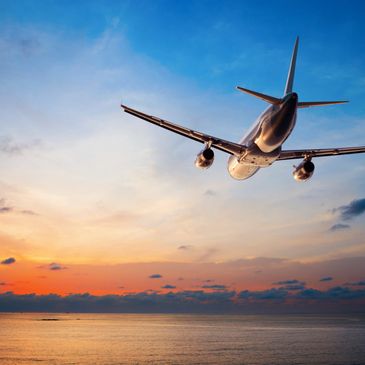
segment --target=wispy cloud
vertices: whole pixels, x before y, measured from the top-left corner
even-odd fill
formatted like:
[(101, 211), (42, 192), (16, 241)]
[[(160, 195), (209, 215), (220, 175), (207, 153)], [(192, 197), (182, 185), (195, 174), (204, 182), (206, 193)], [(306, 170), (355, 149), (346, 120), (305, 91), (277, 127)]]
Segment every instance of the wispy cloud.
[(49, 264), (48, 268), (50, 269), (48, 270), (55, 271), (62, 270), (66, 269), (66, 267), (61, 265), (61, 264), (56, 263), (53, 263)]
[(160, 288), (165, 289), (175, 289), (176, 287), (176, 286), (168, 284), (165, 285)]
[(4, 207), (0, 207), (0, 212), (1, 214), (6, 213), (12, 212), (13, 210), (13, 208), (8, 206), (2, 206)]
[(2, 261), (1, 262), (2, 265), (10, 265), (15, 263), (16, 261), (17, 260), (13, 257), (8, 257), (10, 258), (5, 259)]
[(11, 156), (20, 155), (26, 151), (27, 150), (32, 149), (41, 145), (41, 144), (40, 140), (35, 140), (27, 143), (23, 143), (15, 142), (13, 138), (8, 136), (0, 136), (0, 152)]
[(153, 274), (148, 277), (151, 279), (159, 279), (163, 277), (162, 275), (158, 274)]
[(203, 289), (220, 290), (226, 290), (227, 288), (227, 286), (226, 285), (218, 284), (214, 284), (210, 285), (203, 285), (202, 287)]
[(210, 189), (207, 189), (204, 193), (204, 195), (208, 196), (212, 196), (212, 197), (217, 195), (218, 194), (214, 191)]
[(333, 232), (339, 231), (342, 230), (350, 229), (351, 227), (350, 225), (341, 223), (337, 223), (337, 224), (332, 225), (329, 230)]
[(6, 203), (5, 199), (0, 199), (0, 214), (4, 214), (7, 213), (15, 211), (13, 210), (15, 209), (11, 206), (7, 204)]
[(213, 259), (212, 258), (220, 251), (217, 248), (211, 247), (204, 250), (206, 251), (199, 255), (196, 261), (201, 262), (206, 262)]
[(305, 282), (294, 279), (289, 279), (291, 280), (286, 280), (274, 282), (273, 285), (291, 285), (296, 284), (305, 285)]
[(362, 199), (356, 199), (352, 201), (347, 205), (344, 205), (334, 209), (334, 212), (339, 212), (340, 214), (340, 218), (345, 221), (348, 221), (353, 219), (358, 216), (363, 214), (365, 211), (365, 198), (360, 198)]
[(38, 268), (45, 269), (52, 271), (58, 271), (67, 269), (67, 267), (62, 265), (58, 263), (53, 262), (47, 265), (42, 265)]
[(38, 215), (37, 213), (31, 210), (21, 210), (20, 213), (26, 215), (34, 216)]
[(295, 279), (292, 279), (288, 280), (280, 281), (272, 283), (273, 285), (277, 285), (280, 286), (279, 290), (290, 291), (295, 291), (304, 290), (306, 286), (306, 284), (304, 281), (300, 281)]
[(328, 282), (333, 280), (333, 277), (329, 276), (325, 276), (327, 277), (323, 277), (318, 281), (323, 282)]
[(17, 213), (25, 215), (36, 215), (38, 214), (31, 210), (24, 210), (18, 209), (11, 205), (7, 203), (5, 199), (0, 199), (0, 214), (13, 213)]
[(178, 247), (178, 250), (188, 250), (192, 248), (194, 246), (188, 245), (182, 245)]

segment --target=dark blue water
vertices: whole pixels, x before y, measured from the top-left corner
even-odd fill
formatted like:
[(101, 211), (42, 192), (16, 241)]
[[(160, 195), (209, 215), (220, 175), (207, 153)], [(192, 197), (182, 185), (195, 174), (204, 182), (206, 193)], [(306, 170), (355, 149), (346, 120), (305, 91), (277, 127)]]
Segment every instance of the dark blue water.
[(58, 364), (67, 365), (76, 364), (110, 365), (123, 364), (234, 364), (257, 365), (282, 364), (304, 364), (365, 365), (365, 317), (357, 317), (263, 316), (162, 315), (108, 314), (4, 314), (0, 315), (0, 365)]

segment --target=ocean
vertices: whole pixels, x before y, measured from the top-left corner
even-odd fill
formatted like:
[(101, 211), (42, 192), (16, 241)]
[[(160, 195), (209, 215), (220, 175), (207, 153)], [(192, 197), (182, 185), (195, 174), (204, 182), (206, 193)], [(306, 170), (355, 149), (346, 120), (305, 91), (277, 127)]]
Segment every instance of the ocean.
[(37, 364), (68, 365), (166, 364), (190, 364), (297, 365), (301, 364), (332, 365), (365, 365), (365, 317), (357, 316), (332, 316), (236, 315), (127, 314), (83, 314), (25, 313), (0, 313), (0, 365), (32, 365)]

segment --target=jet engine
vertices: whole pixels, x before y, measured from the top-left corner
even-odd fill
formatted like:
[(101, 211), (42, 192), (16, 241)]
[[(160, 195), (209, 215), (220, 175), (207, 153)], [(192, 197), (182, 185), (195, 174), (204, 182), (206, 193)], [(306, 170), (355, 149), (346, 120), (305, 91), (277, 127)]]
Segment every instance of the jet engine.
[(195, 162), (195, 166), (198, 168), (202, 169), (206, 169), (210, 167), (213, 163), (214, 159), (214, 152), (211, 148), (207, 148), (203, 150), (197, 155)]
[(312, 163), (310, 159), (304, 159), (298, 166), (294, 166), (295, 168), (294, 173), (293, 171), (293, 176), (296, 181), (305, 181), (312, 177), (315, 167), (316, 166)]

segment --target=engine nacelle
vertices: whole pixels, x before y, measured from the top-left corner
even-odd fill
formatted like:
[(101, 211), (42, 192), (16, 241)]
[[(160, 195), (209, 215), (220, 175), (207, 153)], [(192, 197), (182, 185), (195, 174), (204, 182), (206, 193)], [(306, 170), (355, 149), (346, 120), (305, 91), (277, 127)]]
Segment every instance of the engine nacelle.
[(295, 169), (293, 173), (293, 176), (296, 181), (305, 181), (312, 177), (312, 176), (314, 172), (315, 166), (311, 160), (303, 160), (299, 165), (295, 167)]
[(211, 148), (207, 148), (203, 150), (197, 155), (197, 157), (195, 161), (195, 166), (198, 168), (202, 169), (206, 169), (210, 167), (213, 163), (214, 159), (214, 152)]

